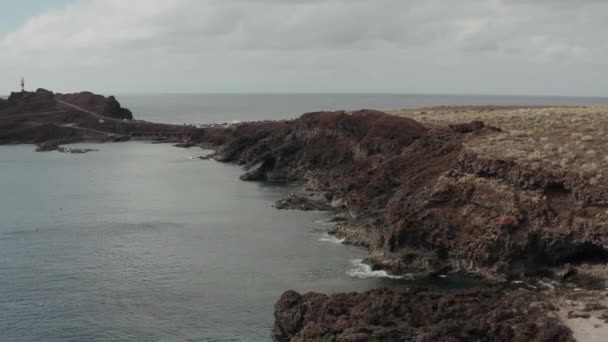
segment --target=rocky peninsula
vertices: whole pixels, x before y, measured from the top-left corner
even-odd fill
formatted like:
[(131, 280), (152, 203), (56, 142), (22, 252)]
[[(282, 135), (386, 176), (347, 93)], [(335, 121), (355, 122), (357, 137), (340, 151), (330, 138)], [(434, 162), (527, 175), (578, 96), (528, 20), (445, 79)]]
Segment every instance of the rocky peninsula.
[[(523, 303), (539, 302), (545, 305), (566, 301), (578, 303), (569, 295), (591, 290), (593, 300), (601, 303), (606, 288), (607, 232), (606, 182), (575, 169), (560, 168), (531, 159), (508, 158), (503, 154), (482, 153), (486, 142), (507, 135), (500, 127), (486, 125), (481, 121), (424, 125), (414, 120), (371, 110), (352, 112), (330, 112), (308, 113), (293, 121), (241, 124), (223, 131), (225, 137), (216, 155), (217, 160), (238, 163), (248, 170), (241, 179), (269, 181), (301, 181), (310, 190), (324, 192), (328, 203), (346, 221), (334, 227), (334, 233), (348, 243), (367, 247), (370, 251), (369, 263), (376, 269), (383, 269), (397, 275), (406, 273), (421, 277), (456, 274), (481, 277), (501, 288), (512, 282), (531, 284), (529, 288), (503, 288), (500, 296), (476, 296), (479, 305), (499, 305), (495, 298), (509, 298), (514, 291), (534, 292)], [(357, 323), (367, 314), (348, 309), (351, 305), (335, 308), (331, 298), (321, 300), (315, 295), (300, 297), (292, 294), (277, 304), (275, 339), (280, 341), (329, 340), (393, 340), (400, 323), (388, 317), (378, 316), (362, 325)], [(530, 307), (513, 304), (513, 310), (517, 306), (532, 332), (520, 338), (510, 334), (492, 340), (553, 341), (555, 336), (541, 334), (549, 323), (566, 340), (572, 337), (559, 328), (562, 309), (542, 313), (542, 323), (536, 324)], [(454, 317), (442, 316), (440, 320), (405, 324), (403, 329), (427, 328), (404, 335), (404, 340), (420, 339), (432, 327)], [(377, 295), (372, 292), (348, 299), (355, 301), (376, 301)], [(378, 310), (392, 310), (392, 300), (377, 300)], [(415, 310), (416, 303), (404, 299), (402, 310)], [(387, 293), (386, 298), (408, 296), (395, 290)], [(604, 319), (606, 313), (600, 309), (594, 312), (596, 319)], [(572, 318), (577, 306), (588, 307), (584, 300), (567, 313)], [(468, 341), (474, 335), (463, 335), (457, 340)], [(436, 315), (435, 308), (420, 315)], [(454, 323), (456, 330), (465, 329), (463, 324)], [(453, 299), (450, 303), (457, 306), (460, 299)], [(501, 324), (499, 318), (493, 318), (493, 324)], [(597, 332), (605, 335), (605, 329)]]
[(131, 112), (121, 106), (113, 96), (107, 97), (87, 92), (71, 94), (56, 94), (43, 88), (33, 92), (14, 92), (5, 100), (0, 99), (0, 144), (37, 144), (40, 151), (56, 150), (60, 145), (78, 142), (100, 142), (123, 141), (134, 139), (159, 139), (163, 138), (169, 142), (175, 141), (182, 142), (202, 132), (190, 126), (168, 125), (134, 120)]
[[(580, 136), (564, 123), (556, 125), (555, 132), (542, 136), (546, 130), (530, 126), (522, 133), (501, 119), (522, 113), (534, 118), (531, 125), (559, 118), (580, 120), (580, 115), (598, 118), (594, 111), (606, 113), (606, 108), (502, 107), (441, 107), (388, 113), (372, 110), (307, 113), (291, 121), (254, 122), (198, 128), (136, 121), (115, 99), (84, 93), (65, 95), (39, 90), (34, 93), (15, 93), (0, 103), (0, 143), (35, 143), (48, 150), (75, 141), (119, 141), (139, 138), (181, 143), (185, 146), (213, 146), (216, 161), (237, 163), (247, 170), (241, 178), (247, 181), (299, 182), (321, 196), (293, 196), (277, 204), (279, 208), (332, 210), (339, 219), (332, 232), (349, 243), (369, 248), (368, 264), (396, 275), (409, 274), (419, 277), (462, 275), (481, 278), (489, 284), (483, 289), (441, 292), (422, 289), (383, 289), (361, 294), (340, 294), (334, 295), (285, 293), (276, 304), (273, 338), (278, 341), (585, 341), (604, 340), (608, 315), (606, 299), (608, 248), (608, 185), (596, 160), (604, 149), (590, 149), (601, 136), (590, 131)], [(556, 142), (570, 139), (572, 150), (582, 141), (584, 153), (561, 151)]]

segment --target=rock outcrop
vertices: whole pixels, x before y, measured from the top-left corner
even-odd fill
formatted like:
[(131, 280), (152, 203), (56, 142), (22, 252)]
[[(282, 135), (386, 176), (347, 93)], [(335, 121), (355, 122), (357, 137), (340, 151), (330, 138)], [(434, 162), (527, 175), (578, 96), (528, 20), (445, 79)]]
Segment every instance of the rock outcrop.
[[(191, 126), (181, 125), (158, 124), (149, 122), (132, 120), (132, 114), (128, 109), (122, 108), (115, 98), (98, 95), (87, 92), (72, 94), (56, 94), (44, 89), (39, 89), (35, 92), (24, 92), (12, 93), (9, 98), (0, 102), (0, 144), (25, 143), (43, 145), (39, 150), (56, 149), (57, 145), (79, 142), (88, 142), (125, 141), (132, 137), (151, 140), (159, 139), (165, 142), (180, 143), (188, 143), (199, 140), (204, 130)], [(220, 143), (225, 133), (216, 132), (217, 140), (213, 140), (211, 128), (207, 137), (215, 143)]]
[[(349, 220), (335, 229), (335, 233), (347, 242), (370, 247), (370, 261), (374, 266), (395, 273), (461, 273), (478, 275), (497, 280), (553, 273), (569, 263), (608, 261), (608, 213), (606, 209), (607, 187), (599, 185), (592, 186), (578, 175), (566, 174), (475, 154), (464, 143), (471, 137), (496, 133), (499, 129), (487, 127), (481, 122), (429, 129), (410, 119), (388, 115), (377, 111), (365, 110), (351, 113), (341, 112), (308, 113), (293, 121), (248, 123), (225, 129), (224, 141), (216, 156), (217, 160), (237, 162), (249, 170), (242, 178), (246, 180), (301, 181), (310, 189), (327, 192), (330, 203), (336, 208), (342, 207)], [(217, 139), (217, 131), (212, 136)]]
[(249, 180), (302, 180), (309, 171), (321, 171), (333, 173), (350, 172), (354, 163), (400, 154), (401, 150), (426, 134), (427, 128), (412, 120), (388, 115), (378, 111), (364, 110), (352, 113), (342, 112), (322, 112), (305, 114), (293, 121), (250, 123), (238, 125), (233, 129), (218, 153), (217, 160), (237, 162), (251, 170), (243, 178)]
[(556, 319), (552, 305), (537, 301), (534, 297), (524, 292), (504, 291), (500, 289), (488, 289), (445, 293), (414, 289), (393, 290), (383, 289), (360, 294), (355, 293), (328, 295), (312, 293), (301, 295), (293, 291), (285, 292), (275, 306), (275, 324), (273, 330), (273, 339), (280, 342), (321, 341), (416, 341), (421, 342), (460, 341), (464, 342), (473, 341), (565, 342), (574, 341), (571, 332)]
[(57, 110), (57, 103), (54, 99), (54, 93), (45, 89), (39, 89), (34, 92), (12, 92), (5, 103), (4, 109), (11, 109), (13, 115), (14, 114), (50, 111)]
[(57, 94), (56, 99), (60, 100), (98, 114), (112, 118), (132, 120), (133, 116), (130, 110), (123, 108), (114, 96), (105, 97), (105, 96), (94, 94), (90, 92), (79, 92), (81, 93), (65, 94)]

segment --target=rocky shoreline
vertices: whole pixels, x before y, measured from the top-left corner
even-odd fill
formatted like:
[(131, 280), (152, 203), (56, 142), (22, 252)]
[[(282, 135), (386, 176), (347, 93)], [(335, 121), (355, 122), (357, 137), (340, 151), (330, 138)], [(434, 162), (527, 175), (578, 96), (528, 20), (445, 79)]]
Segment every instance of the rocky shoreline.
[(154, 140), (159, 139), (169, 143), (187, 143), (192, 139), (197, 139), (203, 131), (192, 126), (180, 125), (159, 124), (144, 121), (134, 120), (131, 112), (122, 106), (113, 96), (107, 97), (86, 92), (71, 94), (56, 94), (43, 88), (33, 92), (14, 92), (5, 100), (0, 99), (0, 144), (31, 144), (38, 145), (38, 150), (42, 152), (56, 150), (62, 145), (83, 142), (117, 142), (138, 139)]
[[(367, 110), (350, 113), (342, 112), (309, 113), (293, 121), (237, 125), (229, 129), (228, 136), (217, 152), (216, 160), (237, 163), (248, 169), (241, 179), (260, 181), (302, 181), (308, 190), (325, 192), (326, 205), (347, 219), (335, 227), (333, 233), (348, 243), (367, 247), (370, 251), (369, 263), (376, 269), (383, 269), (397, 275), (407, 273), (423, 277), (444, 274), (477, 276), (492, 281), (498, 289), (513, 281), (538, 281), (558, 284), (530, 289), (503, 289), (508, 294), (524, 291), (541, 303), (550, 303), (545, 295), (559, 287), (566, 293), (582, 287), (601, 297), (606, 286), (607, 217), (605, 184), (591, 184), (578, 174), (533, 167), (533, 165), (475, 153), (467, 144), (481, 137), (501, 134), (500, 128), (486, 126), (482, 122), (426, 127), (410, 119), (391, 116), (381, 112)], [(323, 315), (300, 324), (301, 328), (275, 335), (275, 340), (394, 340), (377, 336), (391, 320), (366, 328), (367, 334), (345, 337), (340, 330), (331, 330), (331, 319)], [(553, 341), (554, 337), (541, 334), (547, 329), (539, 325), (535, 334), (520, 338), (512, 336), (503, 340), (524, 340)], [(281, 203), (294, 208), (314, 208), (320, 205), (295, 196)], [(339, 315), (342, 320), (354, 320), (354, 312), (344, 311)], [(326, 332), (307, 338), (308, 329)], [(276, 309), (279, 317), (286, 308), (278, 302)], [(558, 329), (562, 338), (570, 340), (570, 334)], [(293, 313), (296, 320), (306, 313)], [(556, 315), (555, 325), (562, 324)], [(274, 328), (281, 330), (281, 321)]]
[[(40, 90), (35, 93), (11, 95), (8, 101), (0, 101), (0, 143), (34, 143), (60, 148), (58, 142), (126, 140), (140, 138), (176, 143), (183, 147), (212, 145), (216, 153), (205, 157), (238, 164), (247, 170), (242, 179), (248, 181), (300, 182), (320, 196), (293, 195), (275, 205), (280, 209), (317, 210), (334, 211), (342, 220), (332, 231), (348, 243), (368, 247), (370, 254), (368, 261), (373, 267), (398, 275), (406, 273), (419, 276), (462, 275), (480, 277), (496, 284), (490, 289), (444, 293), (421, 290), (378, 290), (363, 294), (325, 295), (286, 292), (276, 305), (274, 339), (278, 341), (400, 341), (465, 341), (474, 340), (519, 341), (570, 341), (577, 337), (553, 305), (578, 289), (586, 291), (586, 302), (604, 297), (608, 276), (608, 180), (590, 182), (583, 174), (539, 166), (530, 162), (479, 153), (477, 144), (502, 134), (501, 128), (489, 126), (480, 121), (426, 126), (412, 119), (372, 110), (307, 113), (292, 121), (256, 122), (200, 128), (133, 121), (113, 98), (101, 98), (85, 93), (66, 96)], [(514, 288), (509, 286), (514, 280), (551, 285)]]
[(309, 190), (325, 192), (325, 197), (332, 208), (345, 214), (349, 221), (336, 229), (336, 233), (354, 243), (370, 246), (373, 263), (396, 274), (407, 272), (436, 273), (465, 273), (498, 280), (556, 273), (566, 265), (582, 262), (605, 262), (607, 255), (605, 187), (586, 183), (575, 175), (557, 173), (552, 170), (537, 170), (506, 160), (496, 160), (480, 157), (466, 148), (464, 143), (470, 136), (492, 134), (500, 130), (477, 123), (429, 129), (410, 119), (394, 117), (375, 111), (308, 113), (293, 122), (250, 124), (239, 125), (229, 130), (227, 142), (219, 148), (215, 159), (226, 162), (235, 162), (250, 170), (241, 177), (245, 180), (284, 181), (302, 181)]
[(375, 290), (364, 293), (335, 294), (330, 296), (311, 293), (304, 295), (291, 291), (284, 293), (276, 305), (273, 339), (277, 341), (418, 341), (422, 342), (449, 341), (574, 341), (569, 330), (561, 324), (555, 313), (558, 308), (524, 292), (517, 292), (494, 288), (452, 292), (439, 292), (421, 289)]

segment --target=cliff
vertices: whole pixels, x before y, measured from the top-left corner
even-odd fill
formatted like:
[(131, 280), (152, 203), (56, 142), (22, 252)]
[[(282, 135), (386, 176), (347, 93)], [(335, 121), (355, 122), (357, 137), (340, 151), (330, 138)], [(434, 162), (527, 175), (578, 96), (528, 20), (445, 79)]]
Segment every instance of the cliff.
[(337, 227), (334, 232), (348, 242), (370, 247), (370, 261), (374, 267), (386, 269), (396, 274), (409, 273), (433, 274), (462, 273), (499, 280), (544, 274), (554, 274), (567, 265), (581, 263), (601, 263), (608, 260), (608, 231), (606, 205), (606, 186), (601, 184), (591, 185), (577, 174), (558, 172), (548, 169), (532, 169), (530, 165), (478, 155), (464, 143), (478, 136), (499, 134), (501, 130), (478, 123), (427, 128), (413, 120), (389, 115), (375, 111), (360, 111), (355, 113), (335, 112), (309, 113), (294, 121), (242, 124), (228, 130), (225, 144), (219, 149), (216, 158), (221, 161), (235, 161), (249, 170), (241, 178), (248, 180), (303, 181), (310, 190), (326, 191), (328, 200), (348, 218), (348, 222)]
[[(409, 273), (421, 277), (449, 274), (476, 276), (501, 284), (511, 280), (528, 280), (536, 290), (525, 297), (516, 297), (520, 290), (500, 286), (487, 292), (418, 295), (389, 290), (361, 294), (323, 295), (286, 293), (275, 307), (274, 340), (281, 341), (453, 340), (466, 341), (483, 337), (499, 341), (570, 341), (573, 337), (550, 310), (532, 310), (528, 304), (546, 306), (555, 299), (546, 299), (543, 293), (559, 288), (569, 295), (576, 286), (592, 291), (588, 298), (598, 298), (607, 284), (608, 238), (607, 182), (597, 176), (592, 183), (585, 173), (539, 165), (532, 161), (479, 152), (487, 142), (505, 135), (500, 129), (475, 121), (466, 124), (422, 125), (416, 121), (375, 111), (364, 110), (351, 113), (341, 112), (308, 113), (293, 121), (249, 123), (203, 134), (201, 139), (210, 138), (223, 142), (216, 154), (217, 160), (236, 162), (246, 168), (243, 180), (302, 181), (308, 189), (326, 193), (320, 198), (291, 197), (276, 204), (280, 208), (317, 209), (329, 206), (345, 221), (336, 225), (333, 232), (348, 243), (369, 247), (368, 262), (376, 269), (385, 269), (394, 274)], [(503, 316), (503, 312), (512, 312), (515, 316)], [(422, 321), (415, 317), (430, 317)]]

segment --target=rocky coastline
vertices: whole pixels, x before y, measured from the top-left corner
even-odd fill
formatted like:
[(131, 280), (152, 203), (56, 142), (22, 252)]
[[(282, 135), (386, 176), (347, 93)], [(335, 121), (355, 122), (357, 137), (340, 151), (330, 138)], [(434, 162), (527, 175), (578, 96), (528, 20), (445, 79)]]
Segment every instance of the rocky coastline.
[[(216, 160), (239, 163), (247, 170), (241, 179), (257, 181), (296, 181), (304, 183), (307, 189), (325, 193), (325, 204), (347, 220), (335, 226), (333, 233), (348, 243), (367, 247), (370, 251), (368, 262), (376, 269), (387, 270), (396, 275), (407, 273), (422, 277), (440, 275), (468, 275), (486, 279), (508, 294), (524, 291), (544, 305), (560, 301), (564, 293), (587, 291), (589, 298), (603, 298), (606, 285), (607, 230), (606, 183), (590, 184), (582, 175), (476, 153), (469, 144), (483, 137), (502, 134), (501, 129), (478, 122), (427, 127), (413, 120), (370, 110), (352, 112), (330, 112), (308, 113), (293, 121), (243, 124), (232, 127), (216, 155)], [(288, 315), (293, 321), (287, 322), (277, 319), (274, 338), (279, 341), (322, 340), (395, 340), (382, 335), (383, 327), (395, 323), (388, 319), (364, 327), (366, 332), (355, 336), (342, 335), (352, 327), (334, 329), (329, 314), (306, 319), (306, 309)], [(500, 340), (554, 341), (556, 337), (541, 334), (549, 328), (538, 325), (536, 333), (522, 337), (495, 337)], [(282, 202), (298, 209), (311, 207), (310, 200), (294, 197)], [(358, 314), (344, 309), (338, 319), (349, 321), (356, 320)], [(550, 311), (541, 314), (557, 326), (563, 325), (556, 314)], [(315, 303), (319, 310), (333, 310), (329, 301)], [(512, 282), (534, 284), (527, 288), (510, 288)], [(286, 310), (281, 300), (276, 307), (278, 318)], [(574, 337), (559, 328), (560, 336), (566, 340)], [(496, 304), (495, 298), (480, 296), (479, 300)], [(282, 324), (297, 326), (301, 329), (283, 329)], [(309, 329), (322, 332), (308, 336)], [(557, 289), (563, 292), (561, 297), (553, 294)], [(526, 311), (518, 314), (531, 320)], [(468, 341), (471, 335), (454, 340)]]
[(276, 305), (273, 339), (277, 341), (417, 341), (424, 342), (447, 341), (574, 341), (569, 330), (552, 314), (559, 310), (553, 305), (540, 301), (534, 296), (524, 292), (507, 291), (495, 288), (442, 293), (423, 289), (375, 290), (364, 293), (335, 294), (330, 296), (311, 293), (303, 295), (290, 291), (283, 294)]
[(39, 89), (34, 92), (14, 92), (5, 100), (0, 100), (0, 144), (31, 144), (38, 145), (38, 150), (42, 152), (56, 150), (62, 145), (83, 142), (117, 142), (138, 139), (154, 140), (163, 138), (163, 142), (182, 143), (188, 143), (190, 139), (197, 139), (203, 131), (192, 126), (160, 124), (137, 120), (133, 120), (133, 116), (129, 109), (123, 108), (117, 100), (111, 96), (107, 97), (86, 92), (71, 94), (57, 94), (44, 89)]
[[(246, 181), (299, 182), (318, 196), (293, 195), (275, 205), (280, 209), (317, 210), (334, 211), (341, 219), (332, 232), (347, 243), (368, 247), (370, 253), (368, 261), (374, 269), (382, 269), (396, 275), (407, 273), (418, 276), (463, 275), (483, 278), (493, 284), (487, 289), (441, 293), (425, 290), (384, 289), (361, 294), (332, 295), (285, 293), (276, 305), (273, 338), (277, 341), (458, 341), (482, 340), (503, 341), (573, 341), (577, 336), (576, 328), (563, 319), (558, 303), (568, 300), (587, 303), (606, 299), (608, 251), (608, 181), (590, 182), (584, 175), (479, 152), (475, 144), (502, 134), (501, 127), (489, 126), (478, 120), (442, 125), (425, 125), (415, 120), (372, 110), (307, 113), (292, 121), (255, 122), (199, 128), (138, 122), (112, 98), (98, 97), (88, 93), (60, 95), (41, 89), (35, 93), (13, 95), (6, 101), (0, 101), (0, 143), (35, 143), (50, 150), (60, 148), (60, 144), (81, 141), (119, 141), (138, 138), (157, 139), (184, 147), (197, 146), (214, 147), (215, 153), (206, 158), (240, 164), (246, 171), (240, 178)], [(511, 286), (515, 281), (530, 284), (527, 288)], [(596, 316), (608, 315), (598, 308)]]

